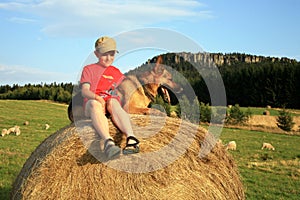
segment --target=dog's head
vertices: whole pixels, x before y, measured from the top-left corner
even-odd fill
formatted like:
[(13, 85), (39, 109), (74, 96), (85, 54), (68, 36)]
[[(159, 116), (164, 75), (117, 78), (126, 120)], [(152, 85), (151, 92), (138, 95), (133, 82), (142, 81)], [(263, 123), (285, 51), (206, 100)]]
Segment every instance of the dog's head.
[(144, 83), (145, 84), (152, 84), (157, 86), (157, 88), (161, 86), (164, 86), (170, 90), (175, 93), (179, 93), (183, 90), (181, 86), (174, 82), (172, 78), (172, 75), (167, 69), (163, 64), (162, 66), (162, 60), (161, 56), (159, 56), (155, 65), (151, 71), (143, 74), (143, 75), (140, 76), (140, 78)]

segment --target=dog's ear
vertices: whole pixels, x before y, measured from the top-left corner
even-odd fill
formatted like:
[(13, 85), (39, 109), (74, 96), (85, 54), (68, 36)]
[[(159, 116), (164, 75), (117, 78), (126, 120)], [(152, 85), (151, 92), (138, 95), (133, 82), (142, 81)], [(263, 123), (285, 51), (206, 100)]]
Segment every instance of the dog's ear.
[(160, 56), (158, 56), (156, 63), (153, 69), (154, 73), (158, 75), (162, 75), (164, 71), (164, 68), (162, 64), (161, 66), (162, 61), (162, 57)]

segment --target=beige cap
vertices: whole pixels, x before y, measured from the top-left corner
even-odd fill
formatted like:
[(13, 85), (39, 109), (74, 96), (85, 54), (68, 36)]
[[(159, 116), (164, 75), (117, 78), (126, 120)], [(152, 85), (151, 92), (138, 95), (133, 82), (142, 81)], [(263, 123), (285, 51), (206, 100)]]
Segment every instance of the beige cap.
[(115, 40), (112, 38), (105, 36), (103, 36), (96, 40), (95, 45), (95, 49), (100, 53), (105, 53), (111, 51), (117, 51), (116, 44)]

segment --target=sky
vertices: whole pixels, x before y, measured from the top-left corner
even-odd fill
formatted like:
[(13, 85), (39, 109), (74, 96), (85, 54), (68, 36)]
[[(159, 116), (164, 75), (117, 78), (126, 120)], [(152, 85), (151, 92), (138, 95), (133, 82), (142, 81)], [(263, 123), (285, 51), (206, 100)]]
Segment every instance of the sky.
[(114, 63), (123, 73), (144, 63), (156, 55), (168, 52), (191, 52), (230, 53), (234, 52), (273, 57), (287, 57), (300, 61), (300, 1), (296, 0), (225, 0), (139, 0), (49, 0), (0, 0), (0, 85), (52, 83), (54, 82), (75, 83), (79, 80), (80, 74), (83, 66), (96, 61), (93, 54), (95, 41), (98, 37), (106, 35), (116, 39), (119, 52)]

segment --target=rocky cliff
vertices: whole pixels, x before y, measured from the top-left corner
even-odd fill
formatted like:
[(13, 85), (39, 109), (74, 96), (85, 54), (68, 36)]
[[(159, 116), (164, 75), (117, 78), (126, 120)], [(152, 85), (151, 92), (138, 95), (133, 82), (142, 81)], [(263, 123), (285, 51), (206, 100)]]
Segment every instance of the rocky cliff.
[(218, 66), (226, 65), (230, 65), (241, 62), (248, 63), (257, 63), (266, 61), (269, 62), (282, 62), (289, 63), (298, 62), (294, 59), (290, 59), (285, 57), (280, 58), (278, 57), (268, 57), (252, 55), (247, 54), (235, 53), (228, 54), (216, 53), (198, 52), (200, 53), (189, 53), (183, 52), (179, 53), (176, 53), (176, 55), (174, 59), (175, 63), (179, 63), (181, 59), (192, 63), (197, 63), (201, 64), (205, 63), (210, 65), (214, 64)]

